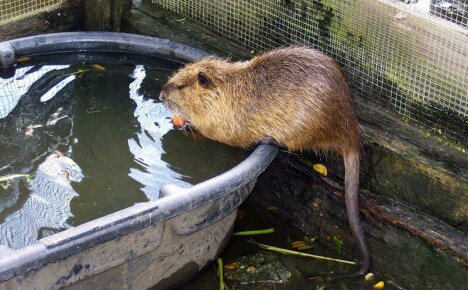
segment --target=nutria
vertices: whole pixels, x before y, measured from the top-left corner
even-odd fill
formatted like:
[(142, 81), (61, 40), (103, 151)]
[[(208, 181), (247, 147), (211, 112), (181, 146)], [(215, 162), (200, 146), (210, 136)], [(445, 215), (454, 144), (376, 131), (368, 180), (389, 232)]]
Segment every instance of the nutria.
[(345, 167), (345, 200), (350, 226), (361, 252), (362, 263), (358, 275), (366, 273), (369, 266), (369, 254), (359, 216), (358, 201), (359, 167), (361, 149), (358, 124), (350, 88), (346, 78), (339, 66), (329, 57), (318, 51), (305, 47), (291, 47), (273, 50), (256, 57), (249, 61), (237, 62), (210, 57), (195, 63), (189, 64), (174, 74), (162, 88), (159, 98), (171, 112), (184, 118), (203, 135), (211, 139), (234, 146), (247, 147), (258, 144), (272, 144), (288, 148), (293, 151), (312, 150), (316, 152), (335, 152), (343, 155)]

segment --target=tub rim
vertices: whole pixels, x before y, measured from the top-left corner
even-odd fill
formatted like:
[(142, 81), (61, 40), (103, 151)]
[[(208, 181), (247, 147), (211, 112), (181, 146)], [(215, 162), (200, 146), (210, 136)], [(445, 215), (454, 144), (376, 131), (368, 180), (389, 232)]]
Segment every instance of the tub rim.
[[(192, 210), (229, 195), (238, 193), (247, 186), (255, 182), (258, 177), (272, 162), (278, 151), (278, 147), (267, 145), (260, 145), (243, 161), (231, 169), (217, 176), (188, 188), (182, 188), (173, 184), (166, 184), (160, 188), (160, 199), (136, 204), (132, 206), (39, 240), (35, 244), (17, 249), (12, 249), (6, 246), (0, 245), (0, 282), (8, 280), (18, 275), (24, 274), (41, 266), (67, 257), (94, 246), (177, 216), (187, 211)], [(191, 61), (195, 61), (213, 54), (165, 39), (124, 33), (108, 32), (66, 32), (40, 35), (16, 39), (0, 43), (0, 68), (14, 67), (18, 56), (35, 54), (67, 52), (110, 52), (131, 53), (149, 56), (156, 55)], [(241, 203), (250, 194), (250, 190), (245, 191), (239, 197)], [(223, 214), (227, 215), (238, 207), (232, 206)]]

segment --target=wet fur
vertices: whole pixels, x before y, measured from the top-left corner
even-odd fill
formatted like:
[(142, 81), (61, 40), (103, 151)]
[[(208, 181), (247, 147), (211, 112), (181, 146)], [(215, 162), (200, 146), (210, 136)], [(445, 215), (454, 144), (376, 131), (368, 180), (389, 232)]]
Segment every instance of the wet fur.
[[(338, 65), (329, 57), (315, 50), (304, 47), (289, 47), (271, 51), (245, 62), (231, 62), (227, 60), (208, 58), (187, 66), (173, 75), (162, 89), (160, 97), (169, 109), (185, 118), (206, 137), (234, 146), (247, 148), (269, 138), (293, 151), (311, 150), (319, 153), (326, 152), (336, 152), (343, 156), (345, 164), (345, 187), (347, 211), (351, 228), (361, 250), (363, 262), (359, 274), (365, 273), (369, 265), (369, 255), (359, 217), (357, 194), (359, 181), (360, 142), (359, 129), (351, 92), (346, 78)], [(209, 83), (203, 87), (197, 80), (201, 71), (207, 78)]]

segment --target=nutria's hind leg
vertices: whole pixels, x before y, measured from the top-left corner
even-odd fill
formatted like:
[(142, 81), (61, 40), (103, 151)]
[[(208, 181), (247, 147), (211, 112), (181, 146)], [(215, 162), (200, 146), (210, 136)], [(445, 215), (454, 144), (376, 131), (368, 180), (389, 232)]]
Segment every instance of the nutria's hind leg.
[(252, 148), (254, 148), (260, 145), (270, 145), (275, 146), (281, 149), (286, 149), (288, 148), (284, 145), (275, 140), (273, 137), (269, 136), (262, 138), (255, 142), (252, 146)]

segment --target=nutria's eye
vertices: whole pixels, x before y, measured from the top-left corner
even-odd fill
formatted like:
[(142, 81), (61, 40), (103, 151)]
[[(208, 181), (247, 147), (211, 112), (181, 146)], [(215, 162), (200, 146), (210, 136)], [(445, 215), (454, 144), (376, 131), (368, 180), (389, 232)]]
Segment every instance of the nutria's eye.
[(209, 81), (205, 74), (202, 72), (201, 71), (198, 75), (198, 82), (200, 86), (205, 87), (208, 85)]

